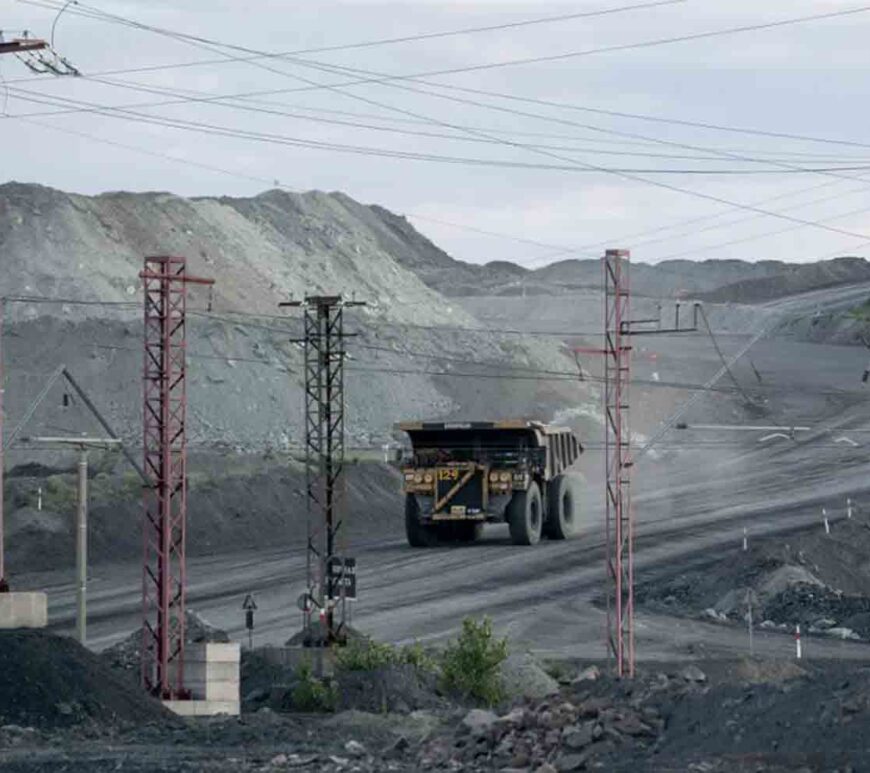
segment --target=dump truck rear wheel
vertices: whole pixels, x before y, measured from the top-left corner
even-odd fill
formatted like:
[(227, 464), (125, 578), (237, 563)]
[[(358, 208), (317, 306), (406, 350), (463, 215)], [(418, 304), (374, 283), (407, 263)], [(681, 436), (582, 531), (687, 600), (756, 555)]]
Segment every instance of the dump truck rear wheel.
[(437, 538), (433, 527), (425, 525), (420, 522), (420, 508), (415, 494), (407, 494), (405, 502), (405, 521), (406, 533), (408, 544), (412, 547), (429, 547), (437, 544)]
[(544, 525), (544, 533), (548, 538), (556, 540), (563, 540), (576, 534), (579, 515), (580, 481), (579, 476), (567, 474), (558, 475), (550, 484), (548, 491), (548, 517)]
[(519, 491), (515, 492), (507, 507), (506, 514), (512, 540), (514, 544), (523, 545), (534, 545), (540, 541), (542, 530), (543, 518), (541, 494), (537, 482), (532, 482), (527, 491)]

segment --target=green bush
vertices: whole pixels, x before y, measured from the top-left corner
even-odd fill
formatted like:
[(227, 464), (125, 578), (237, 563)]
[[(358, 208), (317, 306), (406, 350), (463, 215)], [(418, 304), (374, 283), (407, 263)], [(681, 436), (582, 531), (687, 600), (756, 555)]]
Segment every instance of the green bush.
[(294, 709), (305, 712), (329, 712), (335, 709), (336, 699), (335, 690), (333, 686), (313, 676), (310, 664), (304, 662), (298, 667), (296, 676), (299, 680), (292, 690), (292, 700)]
[(500, 675), (500, 667), (508, 653), (507, 639), (494, 639), (491, 620), (485, 617), (478, 622), (471, 618), (464, 618), (461, 632), (457, 640), (449, 643), (443, 653), (441, 667), (444, 686), (448, 691), (457, 693), (464, 697), (490, 705), (498, 703), (504, 699), (504, 689)]
[(426, 652), (421, 643), (415, 642), (402, 648), (397, 654), (397, 658), (398, 662), (412, 666), (419, 671), (432, 672), (437, 671), (438, 666), (435, 660)]
[(43, 509), (60, 513), (74, 512), (77, 504), (77, 486), (72, 483), (72, 479), (59, 474), (49, 476), (45, 481), (43, 495)]
[(349, 640), (346, 646), (336, 649), (336, 665), (340, 670), (351, 671), (367, 671), (379, 669), (396, 662), (396, 654), (394, 649), (391, 645), (378, 643), (369, 638)]
[(372, 671), (392, 665), (409, 665), (421, 671), (433, 672), (437, 670), (437, 664), (433, 658), (429, 656), (419, 642), (399, 648), (383, 643), (379, 643), (369, 638), (351, 639), (346, 646), (336, 650), (336, 666), (339, 670), (350, 671)]

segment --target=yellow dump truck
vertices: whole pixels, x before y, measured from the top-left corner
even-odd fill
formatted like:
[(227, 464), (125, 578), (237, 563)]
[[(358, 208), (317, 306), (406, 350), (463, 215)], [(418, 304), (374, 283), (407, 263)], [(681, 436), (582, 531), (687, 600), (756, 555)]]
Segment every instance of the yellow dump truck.
[(404, 478), (406, 535), (411, 547), (427, 547), (442, 541), (470, 542), (478, 538), (484, 522), (507, 522), (514, 544), (533, 545), (543, 536), (562, 540), (574, 534), (578, 526), (581, 477), (572, 469), (583, 450), (579, 440), (569, 429), (526, 420), (486, 422), (402, 422), (396, 428), (407, 434), (412, 448), (402, 468)]

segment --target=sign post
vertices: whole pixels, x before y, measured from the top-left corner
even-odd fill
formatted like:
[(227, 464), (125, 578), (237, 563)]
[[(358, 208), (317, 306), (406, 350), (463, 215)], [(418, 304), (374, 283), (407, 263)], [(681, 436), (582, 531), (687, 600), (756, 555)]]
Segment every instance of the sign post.
[(248, 632), (249, 646), (249, 650), (253, 649), (252, 641), (254, 625), (254, 612), (258, 607), (251, 593), (246, 595), (242, 607), (245, 613), (245, 626)]

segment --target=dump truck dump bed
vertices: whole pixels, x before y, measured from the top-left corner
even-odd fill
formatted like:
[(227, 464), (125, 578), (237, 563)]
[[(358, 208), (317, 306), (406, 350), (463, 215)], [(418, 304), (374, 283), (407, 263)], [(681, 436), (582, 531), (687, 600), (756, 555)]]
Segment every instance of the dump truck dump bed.
[(545, 479), (553, 478), (575, 463), (584, 448), (570, 429), (528, 420), (509, 420), (504, 421), (450, 422), (402, 422), (396, 428), (406, 433), (411, 442), (416, 462), (422, 466), (439, 463), (468, 461), (487, 462), (494, 465), (509, 465), (518, 463), (529, 454), (540, 460), (541, 472)]

